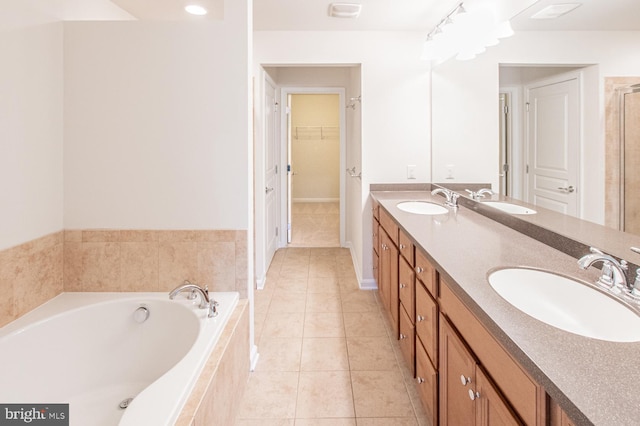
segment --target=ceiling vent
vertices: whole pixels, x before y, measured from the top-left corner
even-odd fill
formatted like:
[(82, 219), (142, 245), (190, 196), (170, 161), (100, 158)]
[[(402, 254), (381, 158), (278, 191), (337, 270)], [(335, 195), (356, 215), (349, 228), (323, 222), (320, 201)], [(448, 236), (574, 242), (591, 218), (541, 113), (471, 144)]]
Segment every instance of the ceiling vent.
[(329, 16), (339, 18), (357, 18), (361, 11), (362, 5), (354, 3), (331, 3), (329, 7)]
[(531, 19), (554, 19), (566, 14), (570, 12), (575, 9), (581, 5), (580, 3), (568, 3), (566, 4), (555, 4), (547, 6), (531, 16)]

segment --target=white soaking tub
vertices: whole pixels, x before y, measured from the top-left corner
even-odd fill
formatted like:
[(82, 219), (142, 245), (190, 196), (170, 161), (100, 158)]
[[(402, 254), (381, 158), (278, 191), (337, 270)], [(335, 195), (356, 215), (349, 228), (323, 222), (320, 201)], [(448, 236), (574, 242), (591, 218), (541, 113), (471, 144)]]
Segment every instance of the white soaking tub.
[[(167, 293), (64, 293), (0, 329), (0, 403), (68, 403), (70, 424), (76, 426), (139, 425), (169, 425), (175, 422), (201, 371), (239, 299), (238, 293), (211, 293), (211, 298), (219, 302), (217, 317), (208, 318), (206, 309), (199, 308), (199, 297), (194, 301), (186, 300), (187, 293), (180, 294), (172, 301)], [(133, 398), (125, 409), (119, 406), (129, 399)]]

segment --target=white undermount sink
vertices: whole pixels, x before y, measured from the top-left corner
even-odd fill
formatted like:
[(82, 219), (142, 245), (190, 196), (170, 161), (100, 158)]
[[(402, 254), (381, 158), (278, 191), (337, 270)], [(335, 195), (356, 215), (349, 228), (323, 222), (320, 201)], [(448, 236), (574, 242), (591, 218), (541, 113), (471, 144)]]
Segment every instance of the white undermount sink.
[(435, 203), (424, 201), (404, 201), (397, 204), (398, 208), (403, 211), (416, 214), (429, 215), (435, 215), (447, 213), (449, 211), (443, 206)]
[(482, 204), (498, 209), (507, 213), (514, 214), (521, 214), (525, 215), (536, 214), (537, 212), (536, 210), (526, 207), (506, 202), (496, 201), (483, 201)]
[(640, 316), (624, 304), (604, 293), (579, 281), (546, 271), (526, 268), (506, 268), (493, 271), (488, 276), (488, 281), (495, 291), (508, 302), (523, 312), (545, 323), (568, 332), (596, 339), (615, 342), (640, 342)]

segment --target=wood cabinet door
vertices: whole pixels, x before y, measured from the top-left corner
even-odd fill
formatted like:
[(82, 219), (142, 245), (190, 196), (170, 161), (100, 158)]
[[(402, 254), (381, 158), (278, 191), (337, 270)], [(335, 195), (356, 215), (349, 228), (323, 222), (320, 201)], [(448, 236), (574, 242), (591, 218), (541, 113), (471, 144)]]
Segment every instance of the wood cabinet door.
[(404, 308), (401, 306), (399, 310), (399, 331), (398, 335), (400, 348), (406, 362), (414, 377), (415, 377), (415, 329), (408, 316)]
[(398, 295), (399, 286), (398, 282), (399, 278), (399, 255), (397, 247), (390, 241), (389, 251), (389, 290), (390, 298), (389, 303), (391, 319), (392, 319), (394, 333), (398, 334), (399, 312), (399, 293)]
[(389, 311), (390, 291), (390, 266), (391, 268), (390, 257), (391, 253), (389, 247), (392, 245), (386, 233), (380, 228), (379, 235), (379, 268), (378, 272), (379, 276), (378, 289), (379, 296), (383, 305), (387, 311)]
[(430, 424), (434, 426), (438, 425), (438, 375), (429, 358), (424, 348), (418, 339), (416, 339), (415, 347), (416, 357), (416, 379), (418, 392), (424, 408), (430, 421)]
[(399, 299), (410, 318), (411, 322), (415, 324), (415, 296), (414, 271), (411, 265), (401, 256), (399, 256), (399, 280), (398, 284), (399, 288)]
[(416, 316), (415, 320), (416, 332), (417, 337), (419, 338), (434, 366), (438, 367), (438, 306), (420, 281), (416, 281), (415, 290)]
[(469, 392), (475, 385), (475, 376), (476, 362), (464, 343), (446, 319), (441, 314), (440, 319), (440, 340), (439, 344), (440, 350), (440, 426), (451, 426), (474, 425), (476, 420), (474, 401), (470, 397)]
[(484, 373), (481, 368), (476, 368), (476, 383), (474, 389), (475, 393), (476, 411), (476, 426), (512, 426), (523, 425), (503, 398), (491, 382)]

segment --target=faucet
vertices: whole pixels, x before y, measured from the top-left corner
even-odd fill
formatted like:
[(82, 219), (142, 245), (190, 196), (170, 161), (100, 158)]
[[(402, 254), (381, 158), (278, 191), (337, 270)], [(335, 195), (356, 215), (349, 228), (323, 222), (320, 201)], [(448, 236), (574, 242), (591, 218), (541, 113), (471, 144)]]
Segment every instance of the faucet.
[(169, 294), (169, 298), (173, 300), (178, 294), (184, 291), (189, 291), (191, 292), (187, 299), (193, 300), (196, 294), (200, 294), (201, 299), (199, 308), (204, 309), (208, 309), (208, 317), (211, 318), (217, 316), (217, 307), (219, 306), (218, 302), (209, 298), (207, 285), (204, 289), (198, 285), (185, 280), (185, 282), (181, 285), (172, 290)]
[(457, 208), (458, 206), (457, 201), (460, 195), (448, 189), (444, 188), (437, 188), (431, 191), (431, 195), (436, 195), (440, 193), (444, 194), (444, 195), (446, 199), (445, 205), (450, 206), (448, 207)]
[(633, 287), (627, 282), (626, 273), (628, 266), (626, 260), (618, 260), (594, 247), (590, 247), (590, 253), (578, 259), (578, 266), (582, 269), (586, 269), (597, 262), (603, 262), (602, 273), (596, 283), (601, 286), (611, 291), (616, 294), (624, 293), (629, 293), (633, 291)]
[(495, 194), (491, 189), (485, 188), (483, 188), (475, 192), (471, 190), (467, 189), (465, 191), (469, 193), (471, 198), (475, 200), (479, 200), (480, 198), (484, 198), (485, 194), (491, 195)]

